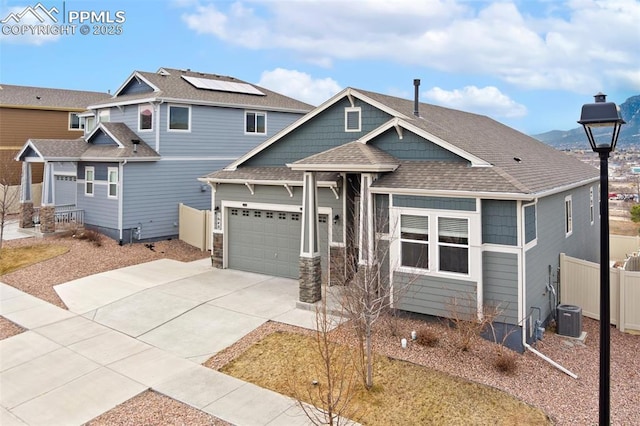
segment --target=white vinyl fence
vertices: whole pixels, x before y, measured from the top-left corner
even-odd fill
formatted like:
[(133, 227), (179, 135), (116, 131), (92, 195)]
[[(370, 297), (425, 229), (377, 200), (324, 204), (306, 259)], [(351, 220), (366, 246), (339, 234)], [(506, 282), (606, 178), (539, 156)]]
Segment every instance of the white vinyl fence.
[(199, 210), (183, 205), (185, 204), (179, 203), (179, 239), (204, 251), (209, 249), (211, 241), (211, 210)]
[[(561, 254), (560, 259), (561, 280), (560, 285), (560, 301), (564, 304), (576, 305), (582, 308), (583, 315), (595, 319), (600, 320), (600, 265), (598, 264), (577, 259)], [(631, 330), (640, 331), (640, 272), (634, 272), (626, 271), (620, 268), (610, 268), (610, 283), (611, 315), (610, 322), (615, 325), (622, 332)]]

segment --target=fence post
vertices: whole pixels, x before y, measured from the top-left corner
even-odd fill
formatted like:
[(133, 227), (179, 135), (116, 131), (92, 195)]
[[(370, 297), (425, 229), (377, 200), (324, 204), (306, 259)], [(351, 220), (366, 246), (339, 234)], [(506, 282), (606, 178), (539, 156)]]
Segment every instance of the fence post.
[(625, 332), (626, 313), (625, 311), (626, 289), (626, 283), (625, 270), (622, 268), (616, 268), (617, 272), (618, 280), (619, 303), (618, 316), (618, 328), (621, 332)]

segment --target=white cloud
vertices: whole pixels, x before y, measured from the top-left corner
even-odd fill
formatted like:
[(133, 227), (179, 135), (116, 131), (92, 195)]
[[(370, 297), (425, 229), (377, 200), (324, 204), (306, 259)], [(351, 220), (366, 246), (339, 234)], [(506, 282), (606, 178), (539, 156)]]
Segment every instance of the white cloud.
[(342, 89), (336, 81), (330, 78), (318, 79), (313, 79), (309, 74), (294, 70), (290, 70), (281, 68), (277, 68), (271, 71), (264, 71), (261, 75), (258, 85), (274, 91), (308, 103), (317, 106), (337, 93)]
[[(337, 60), (350, 59), (386, 60), (449, 72), (496, 76), (509, 83), (528, 89), (557, 89), (586, 93), (619, 83), (615, 79), (640, 66), (640, 51), (637, 47), (640, 4), (637, 0), (568, 0), (563, 3), (527, 2), (465, 2), (461, 0), (416, 0), (335, 2), (323, 0), (289, 1), (249, 0), (230, 4), (214, 2), (190, 8), (183, 16), (184, 23), (194, 31), (213, 35), (229, 43), (253, 49), (285, 49), (295, 53), (308, 62), (329, 67)], [(633, 84), (636, 78), (626, 78)]]
[(516, 102), (501, 92), (496, 87), (490, 86), (479, 88), (475, 86), (467, 86), (462, 89), (457, 89), (450, 91), (435, 87), (423, 93), (422, 96), (435, 103), (443, 106), (475, 113), (496, 117), (516, 118), (526, 116), (527, 110), (525, 106)]

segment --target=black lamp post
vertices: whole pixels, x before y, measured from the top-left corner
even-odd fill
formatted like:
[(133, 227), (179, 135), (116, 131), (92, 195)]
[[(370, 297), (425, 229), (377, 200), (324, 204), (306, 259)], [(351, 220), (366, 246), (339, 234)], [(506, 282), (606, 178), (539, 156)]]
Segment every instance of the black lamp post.
[[(614, 151), (621, 127), (625, 122), (620, 116), (618, 108), (615, 103), (606, 102), (606, 95), (599, 93), (595, 96), (595, 103), (583, 105), (579, 123), (583, 126), (593, 151), (599, 154), (600, 162), (600, 205), (601, 221), (600, 244), (600, 357), (599, 392), (599, 426), (610, 425), (610, 283), (609, 260), (609, 217), (608, 194), (608, 160), (610, 153)], [(613, 128), (609, 142), (609, 133), (596, 132), (595, 136), (593, 130), (605, 127)]]

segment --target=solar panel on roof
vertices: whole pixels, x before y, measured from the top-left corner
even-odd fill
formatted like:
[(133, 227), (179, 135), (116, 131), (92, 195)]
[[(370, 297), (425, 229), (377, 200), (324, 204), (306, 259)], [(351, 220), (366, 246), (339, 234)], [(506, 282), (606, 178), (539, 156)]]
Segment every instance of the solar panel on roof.
[(242, 83), (223, 81), (182, 75), (183, 80), (184, 79), (195, 87), (200, 89), (247, 94), (265, 96), (265, 94), (251, 85), (246, 83)]

